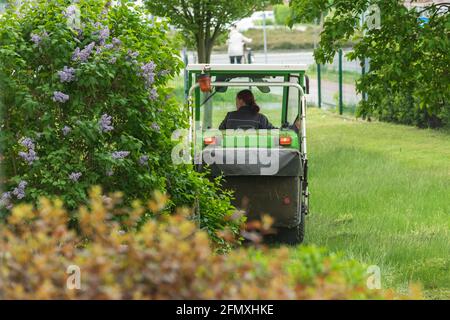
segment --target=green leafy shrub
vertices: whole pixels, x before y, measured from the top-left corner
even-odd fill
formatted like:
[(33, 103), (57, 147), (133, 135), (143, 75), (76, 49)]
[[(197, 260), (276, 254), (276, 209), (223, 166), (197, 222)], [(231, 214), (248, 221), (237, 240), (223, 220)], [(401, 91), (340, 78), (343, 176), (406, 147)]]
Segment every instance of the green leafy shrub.
[(166, 25), (149, 20), (146, 11), (131, 4), (124, 3), (110, 7), (110, 2), (81, 0), (74, 5), (68, 0), (39, 0), (25, 2), (17, 11), (10, 10), (0, 17), (0, 48), (1, 166), (3, 178), (2, 212), (4, 216), (13, 204), (23, 201), (35, 203), (42, 196), (59, 196), (70, 211), (87, 200), (87, 191), (90, 185), (101, 185), (106, 192), (123, 190), (126, 204), (137, 198), (147, 199), (155, 189), (167, 192), (172, 198), (167, 210), (180, 206), (196, 206), (202, 210), (201, 226), (207, 228), (210, 234), (230, 223), (224, 219), (232, 213), (228, 194), (221, 191), (217, 183), (212, 183), (193, 171), (190, 166), (176, 166), (172, 163), (171, 150), (176, 142), (170, 140), (174, 129), (187, 127), (187, 111), (179, 105), (167, 87), (167, 81), (180, 71), (181, 62), (176, 51), (170, 44)]
[[(448, 4), (437, 4), (419, 10), (406, 8), (403, 1), (382, 0), (338, 1), (331, 3), (327, 0), (292, 0), (291, 5), (295, 17), (292, 22), (313, 21), (324, 15), (325, 20), (319, 46), (315, 52), (316, 60), (322, 63), (331, 62), (337, 51), (349, 40), (353, 39), (356, 44), (348, 56), (352, 60), (370, 60), (368, 72), (357, 81), (357, 91), (366, 93), (368, 98), (360, 103), (357, 114), (364, 118), (377, 117), (381, 120), (432, 128), (450, 126), (450, 79), (448, 73), (450, 42), (450, 14), (442, 12)], [(376, 11), (380, 14), (378, 23), (375, 15), (363, 24), (359, 23), (362, 14)], [(429, 22), (425, 23), (419, 18), (426, 14), (430, 16)]]
[[(295, 252), (295, 260), (289, 259), (289, 249), (240, 249), (225, 255), (214, 254), (205, 232), (201, 231), (181, 213), (174, 215), (159, 214), (159, 210), (165, 206), (165, 197), (161, 195), (148, 202), (146, 206), (134, 202), (131, 209), (122, 207), (119, 194), (103, 197), (98, 187), (91, 191), (90, 205), (79, 208), (80, 233), (67, 228), (69, 216), (62, 207), (62, 202), (42, 199), (38, 209), (22, 204), (14, 208), (6, 223), (0, 226), (0, 299), (326, 299), (376, 299), (395, 298), (392, 292), (367, 289), (364, 277), (364, 267), (358, 264), (314, 247), (304, 247)], [(153, 217), (138, 227), (137, 222), (143, 214)], [(118, 215), (127, 217), (120, 225), (114, 217)], [(420, 298), (420, 292), (415, 292), (409, 298)], [(129, 225), (128, 231), (123, 229), (123, 224)]]
[(291, 10), (289, 6), (287, 5), (275, 5), (274, 7), (274, 11), (275, 21), (277, 25), (287, 25), (288, 22), (291, 15)]

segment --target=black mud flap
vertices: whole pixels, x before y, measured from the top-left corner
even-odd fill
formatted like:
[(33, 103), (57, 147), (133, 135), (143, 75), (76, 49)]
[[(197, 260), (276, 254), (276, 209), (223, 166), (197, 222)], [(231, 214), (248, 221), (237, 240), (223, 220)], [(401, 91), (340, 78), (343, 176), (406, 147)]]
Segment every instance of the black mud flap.
[(279, 227), (292, 228), (298, 226), (301, 221), (301, 182), (300, 177), (266, 176), (226, 176), (224, 179), (224, 188), (233, 190), (235, 194), (234, 206), (246, 212), (249, 221), (254, 220), (260, 220), (263, 215), (270, 215), (274, 220), (273, 227)]

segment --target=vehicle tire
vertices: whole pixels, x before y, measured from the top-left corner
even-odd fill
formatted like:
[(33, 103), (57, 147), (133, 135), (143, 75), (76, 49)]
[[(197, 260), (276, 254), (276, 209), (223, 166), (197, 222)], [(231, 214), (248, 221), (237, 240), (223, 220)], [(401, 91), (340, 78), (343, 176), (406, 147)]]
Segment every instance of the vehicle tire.
[(305, 216), (303, 211), (302, 210), (301, 219), (301, 223), (295, 227), (291, 228), (284, 227), (278, 228), (277, 229), (277, 234), (276, 236), (277, 242), (288, 245), (297, 245), (302, 243), (304, 238), (305, 230)]
[(305, 232), (305, 210), (301, 210), (301, 220), (300, 224), (293, 228), (281, 227), (276, 228), (276, 233), (267, 239), (269, 243), (274, 243), (290, 245), (297, 245), (302, 243), (304, 238)]

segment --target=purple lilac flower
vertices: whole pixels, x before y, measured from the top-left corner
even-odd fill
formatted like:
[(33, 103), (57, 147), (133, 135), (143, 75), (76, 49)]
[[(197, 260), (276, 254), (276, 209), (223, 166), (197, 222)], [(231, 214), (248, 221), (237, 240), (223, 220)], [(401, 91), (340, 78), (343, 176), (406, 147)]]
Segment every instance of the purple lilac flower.
[(24, 189), (28, 184), (27, 182), (22, 180), (19, 184), (18, 186), (20, 189)]
[(83, 36), (83, 29), (75, 27), (74, 29), (77, 33), (77, 37), (81, 39)]
[(150, 100), (156, 100), (159, 96), (156, 89), (154, 88), (152, 89), (151, 89), (149, 97)]
[(107, 44), (103, 47), (108, 50), (114, 49), (112, 48), (114, 47), (113, 44)]
[(99, 36), (99, 43), (102, 45), (104, 45), (107, 39), (110, 35), (110, 31), (108, 27), (106, 27), (104, 28), (98, 32)]
[(29, 152), (19, 152), (18, 155), (26, 161), (30, 165), (35, 161), (39, 159), (36, 154), (35, 150), (31, 149), (27, 151)]
[(63, 134), (65, 137), (68, 133), (69, 134), (72, 129), (73, 128), (71, 128), (68, 126), (64, 126), (62, 129)]
[(58, 71), (58, 76), (60, 77), (60, 81), (63, 83), (66, 82), (70, 82), (74, 80), (75, 78), (75, 69), (70, 67), (70, 68), (66, 66), (65, 65), (62, 71)]
[(154, 131), (159, 132), (160, 130), (160, 126), (155, 122), (154, 121), (151, 125), (151, 127)]
[(76, 49), (73, 54), (72, 59), (74, 61), (78, 60), (82, 62), (86, 62), (91, 54), (91, 53), (95, 46), (95, 42), (92, 42), (82, 50), (79, 49), (81, 48), (76, 48)]
[(39, 45), (41, 43), (42, 39), (42, 37), (36, 34), (31, 34), (31, 40), (34, 44), (35, 42), (35, 45)]
[(151, 73), (153, 73), (156, 67), (156, 64), (152, 61), (146, 64), (141, 67), (142, 72), (146, 74)]
[(140, 165), (144, 166), (145, 165), (146, 165), (149, 159), (149, 156), (148, 155), (144, 155), (140, 157), (139, 161)]
[(21, 144), (22, 145), (28, 149), (26, 153), (22, 151), (17, 154), (23, 159), (30, 165), (36, 160), (38, 159), (37, 155), (34, 149), (35, 147), (34, 143), (31, 138), (25, 137), (26, 138), (22, 139)]
[(140, 52), (133, 52), (133, 51), (129, 49), (127, 52), (127, 55), (130, 57), (128, 58), (135, 59), (138, 57), (139, 53)]
[(12, 194), (16, 196), (16, 198), (20, 200), (21, 199), (25, 197), (25, 189), (28, 183), (25, 181), (20, 181), (19, 185), (13, 190)]
[(64, 103), (68, 101), (69, 99), (69, 95), (63, 93), (59, 91), (55, 91), (54, 94), (53, 101), (56, 102)]
[(82, 173), (80, 172), (73, 172), (69, 175), (69, 179), (73, 181), (73, 182), (77, 182), (82, 175)]
[(31, 36), (31, 41), (36, 45), (40, 45), (42, 41), (45, 37), (48, 37), (48, 33), (45, 31), (43, 31), (40, 35), (32, 33)]
[(11, 192), (6, 192), (4, 193), (3, 193), (0, 199), (0, 207), (3, 206), (7, 208), (7, 209), (11, 209), (12, 208), (11, 199)]
[(28, 137), (26, 137), (22, 139), (21, 144), (23, 146), (29, 149), (34, 149), (35, 147), (34, 143), (32, 139)]
[(11, 198), (11, 192), (6, 192), (4, 193), (3, 193), (0, 200), (3, 201), (10, 200)]
[(131, 153), (128, 151), (116, 151), (112, 153), (112, 158), (117, 160), (118, 159), (122, 159), (128, 156)]
[(74, 52), (72, 56), (72, 60), (74, 61), (77, 60), (80, 54), (80, 49), (81, 48), (77, 47)]
[(102, 132), (108, 132), (113, 130), (114, 128), (112, 125), (112, 117), (107, 114), (103, 114), (99, 122), (100, 130)]
[(170, 74), (170, 70), (162, 70), (159, 74), (162, 76), (166, 76)]
[(114, 46), (120, 46), (122, 44), (121, 40), (115, 37), (113, 39), (112, 37), (112, 42)]
[(154, 79), (155, 75), (154, 73), (149, 73), (151, 74), (147, 74), (145, 80), (146, 80), (146, 84), (150, 87), (154, 82), (155, 78)]
[(100, 46), (96, 48), (96, 54), (101, 54), (103, 50), (103, 47), (100, 47)]
[(75, 15), (76, 15), (78, 9), (76, 5), (70, 5), (65, 11), (65, 16), (68, 18), (70, 18), (74, 16)]
[(155, 62), (150, 62), (142, 66), (141, 67), (141, 75), (144, 77), (145, 81), (147, 87), (152, 87), (150, 86), (154, 83), (155, 77), (155, 72), (156, 65), (153, 63)]
[(115, 64), (117, 61), (117, 57), (112, 57), (109, 62), (112, 64)]

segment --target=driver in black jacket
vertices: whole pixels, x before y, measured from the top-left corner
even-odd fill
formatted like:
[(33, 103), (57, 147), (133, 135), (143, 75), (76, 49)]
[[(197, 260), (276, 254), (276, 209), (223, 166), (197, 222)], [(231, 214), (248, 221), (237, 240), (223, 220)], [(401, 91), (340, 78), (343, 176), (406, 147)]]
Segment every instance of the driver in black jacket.
[(265, 115), (259, 113), (260, 109), (256, 102), (253, 94), (250, 90), (246, 89), (239, 92), (236, 97), (236, 104), (237, 110), (232, 112), (227, 113), (226, 117), (222, 122), (219, 127), (220, 130), (231, 129), (277, 129), (269, 121)]

